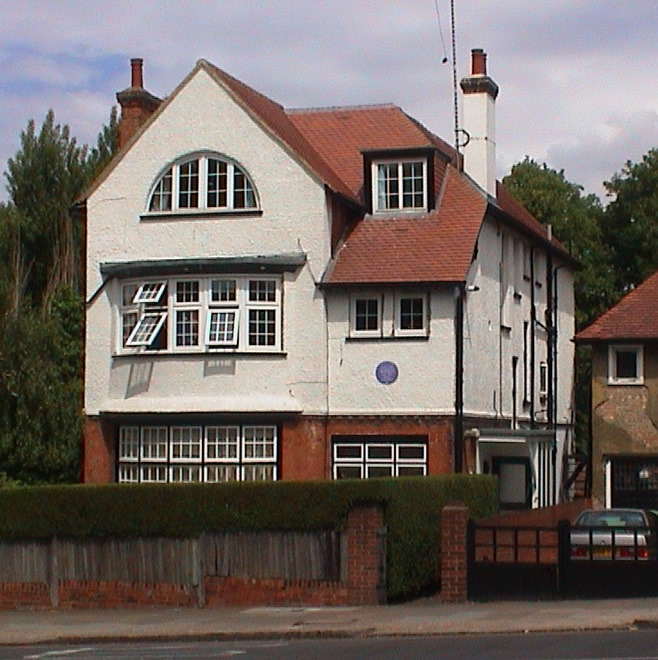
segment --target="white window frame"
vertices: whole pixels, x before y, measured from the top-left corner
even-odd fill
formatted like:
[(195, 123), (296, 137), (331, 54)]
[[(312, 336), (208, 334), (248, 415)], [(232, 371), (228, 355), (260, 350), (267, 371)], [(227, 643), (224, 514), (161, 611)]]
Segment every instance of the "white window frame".
[[(639, 344), (613, 344), (608, 346), (608, 384), (615, 385), (644, 385), (644, 372), (643, 345)], [(635, 353), (636, 359), (636, 377), (617, 377), (617, 354), (620, 352)]]
[[(341, 469), (347, 469), (355, 472), (359, 471), (359, 475), (352, 478), (369, 478), (372, 471), (383, 468), (390, 472), (390, 477), (396, 477), (407, 471), (417, 472), (418, 476), (427, 476), (427, 442), (412, 442), (406, 441), (400, 442), (374, 437), (370, 440), (366, 438), (362, 440), (350, 439), (332, 441), (332, 479), (338, 479)], [(400, 456), (402, 448), (413, 448), (421, 450), (419, 458), (404, 458)], [(381, 457), (371, 456), (370, 449), (390, 448), (389, 457)], [(354, 456), (338, 456), (342, 448), (348, 448), (356, 451)]]
[[(119, 353), (130, 354), (224, 352), (280, 352), (282, 348), (282, 296), (283, 278), (279, 275), (213, 275), (193, 278), (173, 277), (169, 279), (121, 281), (118, 290), (116, 346)], [(198, 325), (195, 342), (178, 345), (179, 317), (180, 313), (193, 313), (197, 315)], [(214, 339), (211, 333), (212, 323), (223, 314), (231, 315), (234, 326), (232, 332)], [(198, 300), (178, 300), (178, 287), (188, 282), (198, 282)], [(213, 282), (228, 282), (234, 284), (234, 294), (225, 300), (213, 295)], [(264, 312), (268, 317), (257, 329), (261, 331), (257, 338), (263, 343), (258, 343), (250, 333), (249, 324), (254, 315)], [(263, 288), (267, 295), (256, 300), (248, 293), (255, 283), (264, 283)], [(137, 292), (129, 305), (125, 299), (126, 293), (134, 288)], [(125, 327), (129, 320), (132, 325), (129, 335)]]
[[(278, 426), (270, 424), (212, 424), (208, 425), (174, 424), (170, 426), (147, 425), (137, 426), (126, 425), (119, 428), (117, 481), (135, 483), (209, 481), (278, 480), (279, 440)], [(216, 447), (222, 444), (221, 438), (216, 439), (225, 432), (225, 447), (235, 449), (222, 456), (210, 449), (213, 443)], [(167, 445), (154, 452), (148, 449), (161, 444), (160, 439)], [(147, 436), (154, 436), (157, 441), (145, 445)]]
[(547, 362), (541, 361), (539, 364), (539, 393), (541, 397), (546, 397), (548, 393), (548, 366)]
[[(428, 178), (427, 157), (419, 157), (397, 158), (376, 160), (372, 162), (371, 170), (372, 190), (372, 199), (373, 213), (380, 214), (401, 213), (415, 213), (427, 211), (428, 207)], [(423, 188), (422, 193), (422, 206), (404, 206), (404, 182), (405, 178), (403, 172), (404, 166), (409, 164), (420, 164), (422, 169), (421, 178)], [(397, 205), (383, 206), (380, 203), (379, 188), (379, 175), (380, 167), (388, 167), (393, 165), (397, 165), (397, 196), (398, 200)]]
[[(383, 306), (384, 300), (382, 295), (369, 293), (355, 293), (350, 298), (350, 334), (354, 337), (381, 337), (383, 333)], [(357, 307), (359, 302), (366, 302), (369, 301), (377, 301), (377, 329), (357, 329)]]
[[(394, 332), (395, 336), (406, 337), (424, 337), (428, 335), (429, 330), (428, 298), (427, 294), (418, 292), (405, 292), (395, 294), (395, 315)], [(402, 328), (402, 304), (404, 300), (416, 300), (419, 299), (422, 301), (422, 328)]]
[[(259, 210), (259, 200), (253, 180), (244, 167), (226, 156), (211, 152), (201, 152), (187, 155), (166, 167), (159, 175), (150, 190), (144, 215), (183, 214), (203, 212), (207, 213), (224, 212), (251, 212)], [(208, 195), (211, 191), (209, 183), (210, 172), (209, 161), (217, 161), (226, 165), (226, 205), (220, 206), (208, 205)], [(191, 192), (197, 196), (197, 205), (180, 206), (181, 180), (181, 170), (194, 161), (198, 161), (197, 188)], [(239, 194), (243, 194), (245, 199), (250, 196), (254, 201), (251, 206), (236, 204)], [(244, 176), (245, 187), (236, 187), (236, 177)], [(168, 176), (170, 180), (169, 188), (163, 185)], [(169, 195), (169, 205), (161, 201)], [(154, 202), (159, 199), (159, 203)]]

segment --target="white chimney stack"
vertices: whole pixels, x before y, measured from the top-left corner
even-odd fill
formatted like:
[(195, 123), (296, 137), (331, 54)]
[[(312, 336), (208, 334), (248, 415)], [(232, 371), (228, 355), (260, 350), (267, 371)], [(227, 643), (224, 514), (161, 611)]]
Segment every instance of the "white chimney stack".
[(471, 75), (462, 79), (460, 83), (463, 94), (463, 120), (461, 128), (468, 134), (469, 139), (463, 149), (464, 169), (490, 196), (496, 197), (496, 157), (495, 120), (495, 102), (499, 89), (495, 82), (486, 74), (486, 55), (482, 49), (472, 49)]

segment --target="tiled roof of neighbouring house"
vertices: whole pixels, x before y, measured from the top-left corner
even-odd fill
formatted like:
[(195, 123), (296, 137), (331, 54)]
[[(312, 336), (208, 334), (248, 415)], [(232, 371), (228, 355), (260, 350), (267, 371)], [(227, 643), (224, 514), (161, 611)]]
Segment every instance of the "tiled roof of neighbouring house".
[(614, 306), (602, 315), (589, 326), (576, 335), (576, 341), (584, 343), (611, 340), (625, 340), (658, 339), (658, 270), (640, 285), (631, 291)]

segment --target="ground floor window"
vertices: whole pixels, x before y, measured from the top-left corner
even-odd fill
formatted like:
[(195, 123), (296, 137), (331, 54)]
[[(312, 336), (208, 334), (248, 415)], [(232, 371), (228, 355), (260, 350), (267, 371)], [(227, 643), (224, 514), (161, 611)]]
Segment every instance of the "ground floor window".
[(650, 456), (637, 456), (611, 457), (612, 468), (611, 473), (611, 507), (622, 507), (654, 509), (658, 508), (658, 456), (652, 455)]
[(119, 427), (118, 458), (118, 481), (122, 483), (260, 481), (277, 480), (278, 428), (273, 425), (212, 424), (212, 425), (128, 425)]
[(370, 435), (368, 436), (332, 436), (332, 474), (334, 479), (411, 476), (423, 476), (427, 474), (427, 436), (378, 436)]

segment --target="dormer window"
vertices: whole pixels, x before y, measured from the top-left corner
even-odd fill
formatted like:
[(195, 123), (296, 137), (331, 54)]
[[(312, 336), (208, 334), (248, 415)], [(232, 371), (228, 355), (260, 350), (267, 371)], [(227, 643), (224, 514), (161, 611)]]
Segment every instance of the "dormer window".
[(396, 160), (376, 161), (372, 163), (372, 177), (374, 208), (375, 213), (395, 211), (414, 211), (427, 209), (427, 159), (406, 159)]
[(154, 186), (148, 202), (148, 212), (153, 213), (182, 212), (200, 210), (223, 211), (258, 209), (254, 185), (246, 172), (238, 165), (231, 160), (215, 155), (202, 154), (186, 158), (174, 164), (162, 174)]

